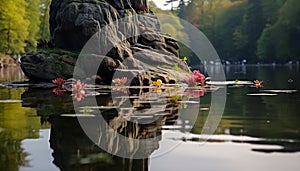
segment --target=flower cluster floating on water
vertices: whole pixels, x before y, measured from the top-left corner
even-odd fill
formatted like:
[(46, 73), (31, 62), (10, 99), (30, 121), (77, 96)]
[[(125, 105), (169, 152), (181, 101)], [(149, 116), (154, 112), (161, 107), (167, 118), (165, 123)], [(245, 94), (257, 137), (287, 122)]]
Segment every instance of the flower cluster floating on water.
[(112, 80), (112, 83), (116, 84), (114, 85), (120, 85), (118, 86), (125, 85), (127, 83), (128, 79), (127, 77), (124, 77), (120, 78), (116, 78)]
[(259, 80), (255, 80), (254, 83), (255, 87), (258, 88), (259, 88), (263, 87), (262, 83), (263, 83), (262, 79), (261, 81)]
[[(86, 84), (82, 82), (79, 80), (78, 80), (71, 84), (72, 91), (73, 91), (71, 95), (75, 100), (80, 101), (86, 96), (84, 89), (86, 88)], [(63, 86), (67, 83), (66, 82), (63, 78), (57, 78), (51, 81), (58, 86), (52, 90), (53, 93), (57, 95), (63, 95), (67, 89)]]
[(201, 85), (205, 85), (206, 78), (205, 77), (200, 71), (196, 70), (194, 71), (193, 71), (192, 75), (184, 80), (188, 85), (193, 85), (193, 86), (198, 84), (200, 83)]

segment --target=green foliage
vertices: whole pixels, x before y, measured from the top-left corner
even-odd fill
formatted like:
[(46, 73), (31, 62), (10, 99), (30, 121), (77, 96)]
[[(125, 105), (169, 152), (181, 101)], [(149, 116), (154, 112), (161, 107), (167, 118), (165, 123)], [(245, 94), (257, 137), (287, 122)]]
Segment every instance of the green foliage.
[(49, 40), (50, 35), (49, 30), (49, 11), (51, 0), (0, 0), (0, 48), (0, 52), (6, 54), (11, 54), (22, 53), (36, 50), (38, 39)]
[(50, 28), (49, 23), (50, 15), (50, 8), (51, 0), (40, 0), (40, 22), (41, 20), (40, 29), (40, 35), (39, 39), (48, 41), (50, 38)]
[(36, 49), (37, 45), (37, 41), (39, 37), (40, 25), (40, 15), (39, 17), (40, 11), (39, 4), (39, 0), (27, 0), (27, 1), (29, 5), (27, 6), (25, 19), (30, 22), (28, 28), (28, 35), (26, 41), (26, 51), (33, 51)]
[(274, 55), (272, 45), (271, 30), (269, 29), (265, 29), (262, 34), (259, 40), (258, 39), (257, 51), (257, 55), (259, 60), (267, 62), (272, 62), (272, 58)]
[(169, 14), (167, 17), (163, 16), (159, 16), (159, 18), (161, 22), (161, 31), (170, 34), (172, 34), (170, 35), (178, 40), (187, 40), (188, 38), (187, 34), (186, 34), (182, 25), (180, 21), (179, 17), (176, 16), (172, 14)]
[(1, 39), (0, 47), (0, 51), (4, 53), (22, 53), (26, 51), (24, 49), (26, 45), (25, 40), (27, 39), (28, 35), (28, 31), (29, 21), (25, 19), (25, 18), (27, 3), (25, 0), (0, 0), (0, 19), (1, 17), (0, 24), (0, 41)]
[(221, 58), (231, 60), (238, 60), (247, 59), (247, 61), (254, 62), (260, 61), (269, 62), (279, 61), (284, 62), (288, 60), (300, 60), (300, 50), (299, 46), (300, 42), (300, 8), (298, 0), (212, 0), (208, 1), (204, 0), (191, 0), (187, 6), (183, 6), (184, 9), (179, 14), (180, 8), (178, 14), (198, 28), (208, 37), (218, 52)]
[(284, 62), (288, 60), (299, 60), (300, 53), (299, 49), (300, 37), (300, 28), (299, 30), (300, 19), (299, 15), (300, 13), (300, 9), (297, 5), (298, 1), (294, 0), (288, 0), (284, 1), (282, 0), (281, 1), (277, 1), (276, 20), (275, 22), (268, 22), (264, 30), (262, 35), (258, 41), (257, 54), (261, 59), (266, 60), (274, 60)]
[(226, 8), (224, 8), (221, 10), (216, 22), (216, 36), (217, 40), (214, 46), (215, 46), (222, 58), (236, 60), (242, 55), (239, 54), (240, 50), (241, 49), (246, 46), (247, 40), (246, 35), (243, 34), (241, 24), (243, 21), (243, 13), (245, 12), (245, 8), (246, 4), (244, 3), (239, 2), (237, 3), (233, 3)]

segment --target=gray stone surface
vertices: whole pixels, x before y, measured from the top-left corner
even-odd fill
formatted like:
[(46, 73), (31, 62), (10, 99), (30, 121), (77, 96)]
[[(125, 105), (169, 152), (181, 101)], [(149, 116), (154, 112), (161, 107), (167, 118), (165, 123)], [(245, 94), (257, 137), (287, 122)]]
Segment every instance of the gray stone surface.
[[(151, 81), (157, 78), (163, 79), (163, 82), (174, 82), (185, 77), (190, 72), (187, 64), (178, 58), (179, 48), (176, 40), (168, 36), (165, 36), (160, 33), (160, 24), (158, 18), (148, 9), (147, 0), (53, 0), (51, 4), (50, 17), (51, 44), (56, 48), (80, 52), (87, 54), (94, 54), (89, 63), (79, 66), (82, 71), (79, 75), (82, 77), (92, 77), (96, 74), (104, 84), (110, 84), (113, 77), (117, 69), (123, 69), (128, 74), (128, 70), (145, 70), (145, 72), (140, 72), (132, 83), (135, 85), (149, 85)], [(26, 76), (32, 80), (39, 81), (50, 81), (58, 77), (67, 78), (74, 77), (73, 72), (77, 57), (76, 55), (71, 56), (67, 54), (37, 52), (23, 55), (21, 66)], [(100, 66), (97, 73), (93, 73), (89, 73), (89, 68), (96, 65)], [(100, 64), (96, 61), (103, 61)], [(117, 21), (117, 24), (111, 24)], [(128, 76), (136, 74), (132, 73)]]

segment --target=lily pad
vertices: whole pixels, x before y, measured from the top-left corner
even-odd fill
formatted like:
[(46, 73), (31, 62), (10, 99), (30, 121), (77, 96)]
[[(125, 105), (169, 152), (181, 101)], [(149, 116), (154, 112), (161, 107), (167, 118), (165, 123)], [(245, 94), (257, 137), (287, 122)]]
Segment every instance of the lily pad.
[(66, 117), (95, 117), (95, 115), (87, 114), (62, 114), (59, 116)]
[(261, 90), (262, 92), (273, 93), (285, 93), (289, 94), (298, 92), (298, 90)]
[(145, 70), (133, 69), (121, 69), (117, 68), (116, 70), (115, 68), (115, 71), (126, 72), (142, 72)]
[(21, 100), (0, 100), (0, 103), (21, 103), (23, 101)]
[(133, 115), (129, 117), (132, 117), (130, 118), (144, 119), (152, 119), (153, 117), (154, 116), (149, 116), (137, 115)]
[(105, 93), (101, 93), (94, 91), (90, 92), (88, 92), (87, 91), (86, 96), (98, 96)]
[(253, 82), (251, 81), (207, 81), (209, 82), (205, 82), (209, 85), (223, 86), (232, 85), (253, 85)]
[(271, 93), (253, 93), (249, 94), (246, 95), (250, 96), (276, 96), (279, 94)]
[(201, 102), (195, 101), (180, 101), (180, 103), (185, 104), (199, 104)]
[(162, 129), (168, 129), (166, 130), (173, 129), (182, 129), (182, 126), (180, 125), (164, 125), (163, 124)]
[(208, 111), (210, 109), (208, 108), (200, 108), (201, 111)]
[(120, 107), (118, 106), (86, 106), (84, 107), (80, 107), (83, 108), (96, 109), (115, 109)]

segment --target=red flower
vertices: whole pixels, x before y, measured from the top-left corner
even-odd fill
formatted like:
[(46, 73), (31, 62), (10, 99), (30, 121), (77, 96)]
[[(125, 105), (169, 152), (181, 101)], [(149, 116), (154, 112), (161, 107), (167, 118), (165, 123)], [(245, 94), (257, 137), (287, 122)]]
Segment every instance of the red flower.
[(201, 83), (203, 86), (206, 80), (205, 81), (205, 77), (200, 71), (196, 70), (194, 71), (193, 71), (192, 75), (184, 80), (188, 85), (193, 85), (193, 86), (197, 84), (197, 83)]
[(260, 88), (264, 86), (262, 84), (263, 82), (264, 81), (257, 80), (255, 80), (254, 83), (256, 88)]
[(62, 78), (57, 78), (51, 81), (58, 86), (63, 86), (65, 82), (66, 81)]
[(201, 73), (199, 72), (201, 71), (196, 70), (194, 72), (193, 70), (193, 75), (191, 76), (193, 76), (195, 81), (199, 83), (205, 83), (205, 76)]
[(63, 95), (65, 90), (64, 89), (60, 87), (61, 88), (56, 88), (52, 89), (52, 92), (56, 95)]

